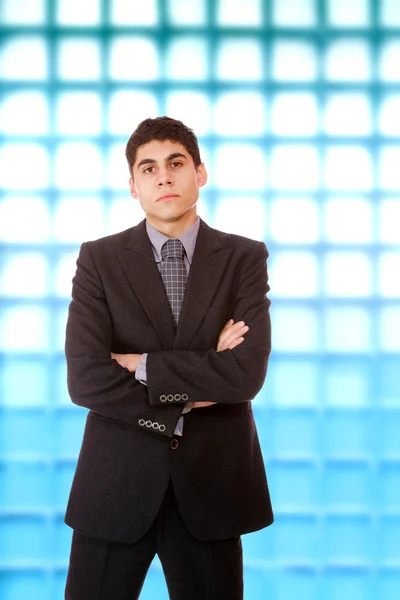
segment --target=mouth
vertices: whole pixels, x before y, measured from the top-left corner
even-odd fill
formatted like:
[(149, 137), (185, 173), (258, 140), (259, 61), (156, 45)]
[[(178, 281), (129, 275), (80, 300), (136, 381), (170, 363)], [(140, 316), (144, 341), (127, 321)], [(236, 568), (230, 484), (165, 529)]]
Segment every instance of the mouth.
[(173, 198), (178, 197), (178, 195), (176, 194), (165, 194), (167, 195), (160, 196), (157, 200), (157, 202), (163, 202), (171, 200)]

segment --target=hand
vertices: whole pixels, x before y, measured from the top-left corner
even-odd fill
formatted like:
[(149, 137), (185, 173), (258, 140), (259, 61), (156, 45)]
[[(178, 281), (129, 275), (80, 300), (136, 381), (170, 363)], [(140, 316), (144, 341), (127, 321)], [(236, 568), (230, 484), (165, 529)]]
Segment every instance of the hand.
[(226, 324), (222, 330), (218, 340), (217, 349), (218, 352), (223, 351), (227, 349), (232, 349), (244, 341), (243, 335), (249, 330), (249, 327), (242, 321), (235, 323), (231, 318)]
[[(222, 330), (218, 340), (217, 351), (222, 351), (228, 349), (232, 349), (244, 341), (243, 335), (249, 330), (249, 326), (245, 326), (244, 322), (234, 323), (233, 319), (230, 319), (226, 324)], [(184, 405), (191, 408), (199, 408), (209, 406), (217, 402), (203, 401), (201, 402), (188, 402)]]
[(111, 352), (111, 358), (115, 359), (121, 366), (127, 368), (131, 372), (135, 372), (139, 361), (143, 354), (115, 354)]
[(185, 403), (185, 407), (190, 408), (195, 408), (206, 407), (211, 405), (216, 404), (216, 402), (208, 401), (204, 401), (190, 402), (190, 401)]

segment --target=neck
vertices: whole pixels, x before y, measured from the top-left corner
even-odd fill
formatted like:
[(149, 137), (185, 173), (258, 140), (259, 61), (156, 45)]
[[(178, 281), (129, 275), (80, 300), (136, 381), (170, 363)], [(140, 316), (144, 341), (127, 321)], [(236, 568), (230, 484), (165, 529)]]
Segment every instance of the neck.
[(150, 215), (146, 215), (146, 220), (156, 229), (161, 233), (170, 238), (177, 238), (190, 228), (197, 219), (197, 214), (196, 207), (192, 207), (194, 208), (185, 213), (180, 219), (176, 221), (172, 221), (168, 222), (159, 220)]

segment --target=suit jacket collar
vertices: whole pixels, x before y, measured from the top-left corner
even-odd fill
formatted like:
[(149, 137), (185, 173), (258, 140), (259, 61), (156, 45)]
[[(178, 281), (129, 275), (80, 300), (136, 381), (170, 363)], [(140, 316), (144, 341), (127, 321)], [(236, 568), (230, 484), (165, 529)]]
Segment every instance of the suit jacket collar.
[(210, 227), (200, 217), (200, 224), (196, 243), (181, 310), (179, 322), (175, 332), (171, 309), (164, 285), (153, 254), (151, 243), (146, 231), (146, 218), (131, 229), (131, 234), (124, 248), (119, 249), (118, 256), (132, 288), (142, 305), (152, 325), (159, 337), (162, 346), (166, 349), (187, 349), (199, 328), (221, 280), (226, 265), (232, 251), (229, 247), (224, 246), (221, 233)]

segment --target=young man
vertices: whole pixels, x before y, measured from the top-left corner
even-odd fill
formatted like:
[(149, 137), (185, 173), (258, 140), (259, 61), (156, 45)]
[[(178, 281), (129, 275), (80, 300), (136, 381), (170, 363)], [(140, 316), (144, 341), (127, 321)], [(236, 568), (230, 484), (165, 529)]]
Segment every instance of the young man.
[(242, 600), (243, 592), (242, 534), (264, 528), (274, 521), (266, 476), (251, 406), (265, 379), (271, 344), (266, 260), (269, 254), (264, 243), (210, 228), (195, 212), (200, 188), (208, 181), (194, 132), (178, 120), (162, 117), (141, 122), (126, 145), (131, 196), (138, 200), (147, 217), (139, 224), (119, 233), (80, 245), (66, 332), (66, 355), (68, 370), (68, 387), (72, 402), (89, 409), (81, 448), (64, 521), (74, 529), (65, 594), (66, 600), (137, 600), (154, 554), (159, 555), (171, 600)]

